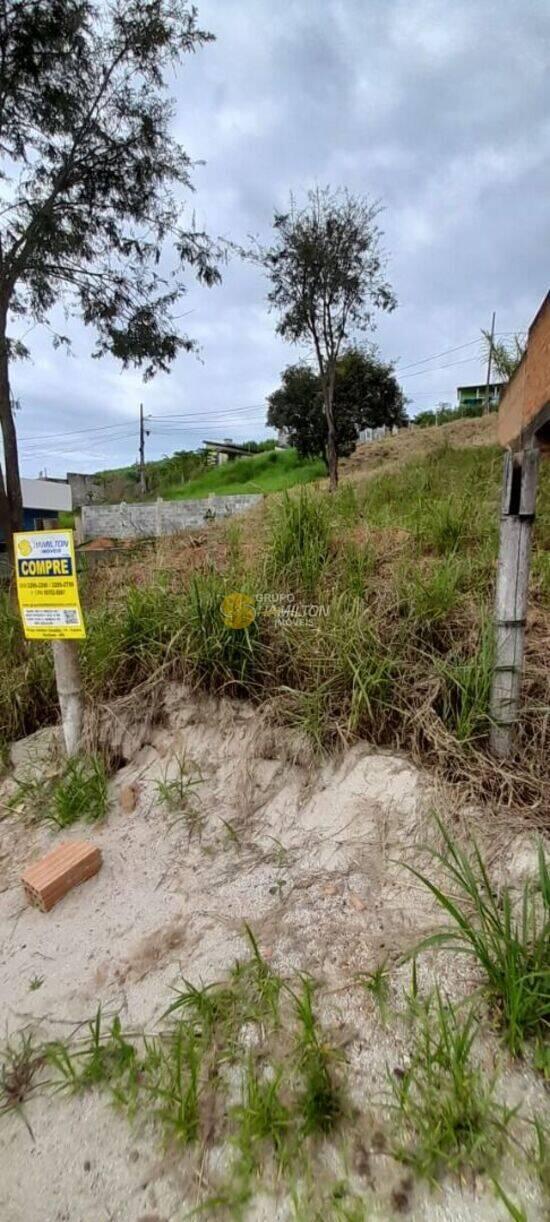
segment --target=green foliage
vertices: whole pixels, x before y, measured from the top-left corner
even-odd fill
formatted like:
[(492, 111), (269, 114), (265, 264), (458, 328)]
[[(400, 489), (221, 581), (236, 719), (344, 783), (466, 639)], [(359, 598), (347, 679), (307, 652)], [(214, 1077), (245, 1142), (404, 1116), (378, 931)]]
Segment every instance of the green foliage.
[(31, 818), (52, 822), (60, 828), (67, 827), (81, 819), (87, 822), (96, 822), (105, 816), (107, 808), (107, 776), (104, 761), (99, 755), (74, 756), (65, 761), (61, 775), (45, 778), (31, 774), (16, 780), (14, 793), (10, 801), (13, 808), (22, 805)]
[(303, 1081), (303, 1091), (300, 1101), (303, 1122), (303, 1132), (305, 1136), (318, 1133), (330, 1133), (343, 1114), (344, 1107), (341, 1093), (334, 1080), (331, 1065), (335, 1058), (335, 1051), (320, 1039), (313, 1007), (314, 985), (309, 977), (301, 976), (301, 992), (293, 994), (299, 1027), (296, 1043), (296, 1057), (298, 1069)]
[[(234, 690), (243, 692), (248, 691), (253, 687), (256, 669), (261, 653), (261, 637), (258, 621), (254, 620), (248, 627), (240, 629), (229, 627), (224, 620), (222, 606), (224, 597), (233, 592), (214, 569), (194, 575), (189, 586), (183, 613), (183, 636), (180, 648), (185, 657), (189, 673), (210, 689), (233, 684)], [(240, 593), (249, 593), (245, 587)]]
[(389, 969), (385, 961), (375, 968), (373, 972), (358, 977), (358, 981), (362, 986), (373, 998), (378, 1006), (382, 1021), (385, 1021), (390, 992), (389, 975)]
[(509, 887), (495, 892), (478, 846), (473, 842), (471, 859), (452, 838), (439, 818), (437, 824), (444, 843), (444, 852), (432, 854), (441, 867), (449, 889), (439, 886), (413, 866), (406, 866), (431, 892), (452, 923), (448, 928), (425, 939), (416, 950), (441, 945), (472, 955), (483, 972), (489, 997), (511, 1052), (516, 1055), (522, 1053), (527, 1039), (539, 1036), (544, 1043), (550, 1033), (550, 877), (543, 847), (539, 847), (537, 880), (524, 884), (519, 912), (515, 907)]
[(199, 770), (189, 763), (185, 755), (176, 756), (173, 763), (167, 765), (163, 779), (156, 781), (157, 796), (160, 803), (166, 808), (168, 812), (184, 820), (188, 827), (190, 836), (195, 831), (201, 830), (204, 819), (199, 804), (199, 799), (195, 789), (203, 783), (203, 778)]
[(494, 1165), (505, 1144), (507, 1128), (513, 1112), (495, 1102), (493, 1083), (487, 1082), (473, 1055), (473, 1047), (478, 1029), (478, 1022), (473, 1008), (463, 1014), (456, 1010), (436, 992), (435, 997), (416, 1005), (417, 1020), (412, 1033), (408, 1062), (405, 1068), (389, 1078), (397, 1124), (403, 1139), (394, 1146), (394, 1155), (414, 1168), (417, 1174), (436, 1182), (446, 1171), (482, 1171)]
[(451, 651), (445, 658), (434, 659), (434, 665), (443, 682), (440, 698), (440, 707), (442, 720), (455, 736), (458, 742), (472, 745), (487, 735), (490, 722), (489, 712), (494, 654), (492, 627), (482, 623), (476, 651), (464, 658)]
[(315, 590), (328, 555), (330, 523), (328, 502), (326, 496), (312, 494), (309, 490), (301, 489), (299, 495), (293, 496), (286, 494), (273, 509), (271, 523), (271, 534), (267, 565), (268, 575), (310, 594)]
[(397, 303), (384, 274), (384, 259), (380, 244), (381, 234), (377, 224), (380, 206), (361, 197), (354, 198), (347, 192), (316, 189), (308, 192), (306, 205), (299, 210), (293, 199), (288, 213), (276, 212), (273, 219), (274, 239), (272, 246), (255, 252), (255, 257), (261, 264), (270, 283), (268, 301), (278, 316), (277, 332), (291, 343), (309, 342), (315, 351), (322, 385), (327, 424), (326, 443), (332, 490), (337, 484), (337, 442), (335, 400), (336, 367), (344, 345), (354, 335), (368, 331), (372, 326), (372, 308), (392, 310)]
[(210, 468), (183, 486), (163, 486), (162, 494), (165, 499), (189, 499), (202, 498), (212, 495), (262, 494), (281, 491), (298, 484), (303, 484), (320, 479), (325, 475), (325, 464), (319, 459), (301, 459), (296, 450), (292, 449), (281, 451), (271, 449), (253, 455), (249, 458), (242, 458)]
[[(407, 421), (404, 396), (396, 380), (391, 365), (383, 363), (373, 352), (351, 346), (338, 358), (335, 367), (334, 408), (337, 453), (339, 457), (351, 454), (355, 447), (361, 429), (383, 426), (404, 426)], [(281, 386), (269, 396), (267, 423), (273, 427), (287, 431), (290, 443), (302, 457), (327, 455), (328, 430), (324, 404), (322, 378), (307, 365), (299, 364), (285, 368), (281, 375)]]
[[(250, 958), (235, 963), (227, 979), (202, 988), (186, 982), (170, 1005), (156, 1035), (125, 1033), (119, 1017), (106, 1021), (100, 1006), (83, 1036), (78, 1030), (71, 1039), (48, 1042), (40, 1048), (40, 1061), (52, 1075), (42, 1084), (45, 1091), (79, 1094), (93, 1088), (106, 1091), (115, 1105), (134, 1118), (146, 1112), (167, 1141), (198, 1148), (202, 1157), (207, 1142), (223, 1142), (236, 1153), (217, 1195), (204, 1202), (204, 1210), (230, 1205), (234, 1212), (250, 1199), (252, 1177), (266, 1176), (271, 1165), (276, 1173), (303, 1167), (314, 1150), (309, 1138), (332, 1131), (343, 1114), (341, 1090), (335, 1085), (332, 1064), (336, 1056), (313, 1011), (313, 984), (301, 977), (295, 993), (262, 957), (251, 929), (245, 928), (252, 951)], [(236, 1081), (240, 1083), (239, 1100), (234, 1100)]]
[(53, 719), (57, 706), (52, 653), (46, 642), (25, 642), (19, 617), (7, 593), (0, 592), (0, 741), (8, 743), (15, 739), (31, 733), (37, 728)]
[[(142, 366), (146, 377), (168, 369), (180, 351), (194, 350), (195, 342), (182, 331), (177, 304), (185, 292), (183, 268), (190, 268), (201, 284), (218, 283), (221, 251), (194, 224), (184, 229), (184, 196), (192, 189), (191, 160), (172, 134), (172, 109), (166, 87), (168, 76), (187, 55), (211, 41), (212, 36), (198, 26), (196, 10), (184, 0), (161, 0), (144, 6), (140, 0), (125, 0), (108, 7), (90, 0), (63, 0), (54, 4), (18, 3), (7, 5), (0, 28), (0, 60), (10, 69), (4, 74), (2, 92), (2, 149), (4, 164), (0, 209), (0, 241), (3, 254), (0, 270), (0, 293), (4, 307), (1, 341), (10, 355), (29, 355), (25, 344), (6, 340), (5, 317), (12, 310), (45, 326), (53, 309), (67, 303), (67, 317), (76, 313), (97, 332), (96, 357), (109, 353), (124, 366)], [(3, 509), (5, 530), (22, 524), (17, 448), (14, 437), (7, 458), (7, 509)], [(12, 416), (8, 393), (0, 404), (4, 420)], [(54, 345), (71, 346), (68, 335), (54, 333)]]
[(102, 819), (105, 815), (107, 807), (107, 777), (104, 762), (100, 756), (88, 755), (81, 758), (75, 757), (68, 760), (61, 777), (54, 783), (48, 809), (48, 817), (60, 828), (70, 826), (81, 818), (90, 823)]

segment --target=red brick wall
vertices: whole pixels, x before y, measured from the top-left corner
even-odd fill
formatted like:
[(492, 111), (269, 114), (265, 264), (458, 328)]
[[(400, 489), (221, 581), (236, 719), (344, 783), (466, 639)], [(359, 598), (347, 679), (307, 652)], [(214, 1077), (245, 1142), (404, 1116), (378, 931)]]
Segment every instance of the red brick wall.
[[(499, 408), (498, 435), (501, 445), (518, 447), (526, 443), (536, 430), (538, 418), (550, 401), (550, 292), (545, 299), (529, 330), (527, 351), (503, 395)], [(546, 443), (543, 448), (549, 449)]]

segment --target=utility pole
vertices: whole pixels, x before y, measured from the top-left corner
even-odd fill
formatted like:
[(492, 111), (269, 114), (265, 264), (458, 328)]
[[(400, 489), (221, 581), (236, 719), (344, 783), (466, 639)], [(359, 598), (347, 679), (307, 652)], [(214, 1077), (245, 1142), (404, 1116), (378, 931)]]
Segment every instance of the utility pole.
[(493, 310), (489, 344), (485, 394), (483, 406), (483, 415), (488, 414), (490, 405), (489, 399), (491, 380), (492, 359), (495, 333), (495, 323), (496, 315)]
[(149, 436), (149, 431), (144, 428), (144, 421), (143, 404), (140, 402), (139, 413), (139, 455), (140, 491), (143, 496), (146, 491), (145, 462), (145, 435)]

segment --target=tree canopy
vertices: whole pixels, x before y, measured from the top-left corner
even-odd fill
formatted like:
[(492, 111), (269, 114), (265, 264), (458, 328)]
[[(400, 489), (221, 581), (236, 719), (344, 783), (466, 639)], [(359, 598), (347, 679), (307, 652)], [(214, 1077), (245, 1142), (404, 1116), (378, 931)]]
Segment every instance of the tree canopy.
[[(340, 458), (351, 453), (356, 446), (359, 430), (385, 425), (402, 427), (407, 424), (406, 401), (394, 375), (391, 365), (383, 362), (374, 353), (353, 347), (343, 353), (336, 365), (334, 400), (337, 454)], [(273, 427), (286, 430), (290, 443), (304, 456), (323, 455), (328, 464), (327, 443), (327, 423), (324, 408), (321, 380), (311, 367), (305, 364), (290, 365), (281, 374), (281, 386), (269, 396), (267, 423)]]
[[(183, 220), (184, 197), (192, 188), (190, 157), (170, 133), (173, 110), (166, 83), (183, 56), (207, 44), (213, 36), (198, 26), (196, 10), (183, 0), (47, 0), (0, 0), (0, 413), (6, 461), (7, 494), (0, 482), (0, 516), (7, 533), (21, 522), (21, 502), (16, 438), (9, 393), (9, 360), (26, 352), (7, 332), (12, 320), (23, 317), (47, 325), (53, 307), (62, 302), (68, 316), (77, 315), (97, 332), (96, 356), (110, 353), (125, 366), (142, 366), (146, 377), (168, 368), (179, 351), (194, 348), (193, 340), (180, 330), (174, 307), (185, 291), (184, 270), (190, 267), (199, 280), (210, 286), (219, 279), (218, 254), (206, 234)], [(57, 334), (54, 343), (69, 343), (68, 336)]]
[(337, 364), (345, 346), (357, 335), (374, 327), (374, 309), (392, 310), (397, 302), (384, 273), (385, 260), (381, 245), (381, 233), (377, 223), (380, 206), (364, 198), (328, 189), (309, 191), (306, 206), (299, 210), (291, 199), (290, 211), (274, 213), (274, 243), (256, 254), (263, 266), (270, 283), (268, 301), (279, 317), (277, 332), (292, 343), (309, 343), (316, 361), (326, 421), (326, 439), (331, 488), (336, 488), (338, 478), (337, 425), (335, 411), (335, 385)]

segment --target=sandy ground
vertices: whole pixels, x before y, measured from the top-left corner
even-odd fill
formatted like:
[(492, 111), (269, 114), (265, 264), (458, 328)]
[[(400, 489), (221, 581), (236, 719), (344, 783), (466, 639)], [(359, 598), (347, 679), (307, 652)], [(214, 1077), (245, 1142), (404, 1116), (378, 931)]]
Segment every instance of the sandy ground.
[[(322, 1017), (345, 1049), (354, 1100), (360, 1108), (383, 1096), (387, 1065), (403, 1064), (405, 1034), (396, 1023), (383, 1028), (374, 1001), (352, 982), (357, 971), (371, 970), (386, 956), (392, 964), (435, 920), (429, 894), (401, 868), (432, 835), (431, 812), (437, 806), (460, 836), (487, 832), (481, 812), (460, 812), (447, 794), (437, 793), (407, 760), (357, 745), (338, 760), (317, 767), (287, 733), (269, 728), (247, 704), (193, 699), (175, 684), (166, 690), (166, 727), (153, 730), (112, 784), (111, 810), (105, 823), (83, 833), (102, 848), (104, 863), (99, 875), (71, 893), (48, 915), (25, 905), (19, 879), (21, 867), (60, 840), (61, 834), (9, 814), (0, 824), (0, 999), (3, 1035), (34, 1025), (47, 1036), (68, 1032), (94, 1014), (99, 1001), (108, 1013), (119, 1011), (126, 1026), (154, 1029), (182, 975), (197, 984), (218, 980), (244, 950), (243, 923), (249, 922), (265, 955), (282, 973), (306, 969), (324, 982), (318, 1002)], [(32, 1136), (16, 1114), (0, 1117), (0, 1222), (176, 1222), (198, 1202), (185, 1159), (164, 1155), (154, 1132), (134, 1128), (102, 1098), (91, 1093), (80, 1098), (35, 1098), (26, 1105)], [(412, 1220), (502, 1220), (510, 1215), (485, 1185), (448, 1183), (435, 1193), (417, 1185), (406, 1204)], [(155, 781), (175, 772), (175, 756), (182, 753), (201, 771), (200, 804), (202, 828), (191, 833), (160, 806)], [(527, 835), (490, 835), (496, 868), (518, 883), (532, 866), (534, 849)], [(392, 1219), (391, 1193), (404, 1174), (385, 1156), (368, 1173), (366, 1186), (373, 1218)], [(468, 994), (478, 983), (465, 961), (440, 955), (422, 963), (421, 980), (432, 974), (454, 998)], [(528, 1070), (504, 1065), (501, 1087), (508, 1101), (520, 1101), (527, 1114), (545, 1107), (541, 1085)], [(528, 1180), (522, 1166), (507, 1162), (503, 1183), (533, 1222), (545, 1216), (536, 1179)], [(288, 1202), (259, 1196), (248, 1217), (269, 1222), (295, 1217)], [(123, 812), (117, 796), (128, 782), (139, 784), (138, 804), (132, 813)], [(392, 1007), (398, 1008), (409, 970), (396, 967), (392, 974)], [(498, 1046), (489, 1039), (484, 1054), (491, 1069)], [(64, 839), (82, 839), (81, 826), (62, 834)], [(44, 977), (40, 989), (29, 990), (34, 976)]]

